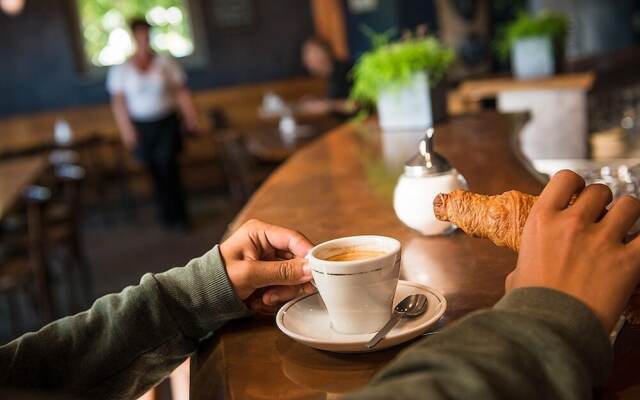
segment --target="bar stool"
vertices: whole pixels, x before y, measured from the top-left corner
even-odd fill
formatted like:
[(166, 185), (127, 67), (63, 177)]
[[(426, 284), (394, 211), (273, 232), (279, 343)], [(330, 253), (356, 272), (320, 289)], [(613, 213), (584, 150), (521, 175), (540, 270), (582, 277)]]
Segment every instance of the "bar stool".
[(76, 298), (78, 305), (82, 308), (90, 304), (93, 299), (93, 286), (91, 268), (82, 240), (83, 190), (83, 184), (86, 174), (84, 168), (71, 164), (64, 164), (56, 167), (54, 173), (56, 179), (58, 183), (47, 215), (48, 233), (48, 242), (52, 250), (59, 254), (65, 270), (77, 273), (80, 277), (82, 290), (77, 290), (77, 286), (68, 283), (69, 299)]

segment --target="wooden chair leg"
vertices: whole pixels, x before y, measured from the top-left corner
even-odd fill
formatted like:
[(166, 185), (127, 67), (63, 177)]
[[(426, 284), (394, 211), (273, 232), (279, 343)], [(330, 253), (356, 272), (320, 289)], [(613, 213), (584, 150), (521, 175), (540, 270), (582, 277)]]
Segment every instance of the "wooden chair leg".
[(39, 316), (42, 320), (43, 323), (49, 323), (53, 318), (52, 295), (51, 291), (49, 275), (46, 267), (42, 267), (36, 273), (36, 288), (37, 292), (36, 296), (37, 306)]
[(53, 319), (53, 309), (52, 305), (53, 299), (50, 286), (49, 270), (46, 247), (42, 238), (44, 234), (42, 208), (41, 204), (29, 204), (28, 214), (30, 235), (31, 239), (30, 249), (33, 267), (32, 268), (35, 278), (35, 283), (37, 292), (38, 314), (45, 324)]
[(71, 243), (71, 255), (73, 259), (73, 263), (76, 267), (77, 271), (80, 275), (83, 294), (85, 305), (90, 304), (93, 300), (94, 292), (91, 266), (84, 251), (79, 234), (76, 234)]

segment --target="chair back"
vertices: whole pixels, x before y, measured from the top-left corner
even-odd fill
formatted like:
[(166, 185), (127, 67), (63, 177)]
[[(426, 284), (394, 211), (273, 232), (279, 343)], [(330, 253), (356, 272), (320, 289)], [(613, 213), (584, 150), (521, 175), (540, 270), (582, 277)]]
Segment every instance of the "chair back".
[(212, 131), (214, 132), (227, 130), (230, 128), (229, 118), (225, 111), (220, 107), (212, 107), (209, 112), (209, 117)]
[(239, 133), (231, 131), (226, 131), (216, 134), (216, 146), (217, 154), (222, 164), (222, 168), (227, 182), (232, 200), (238, 205), (244, 204), (254, 190), (255, 186), (253, 178), (254, 162), (253, 158), (247, 149), (244, 139)]

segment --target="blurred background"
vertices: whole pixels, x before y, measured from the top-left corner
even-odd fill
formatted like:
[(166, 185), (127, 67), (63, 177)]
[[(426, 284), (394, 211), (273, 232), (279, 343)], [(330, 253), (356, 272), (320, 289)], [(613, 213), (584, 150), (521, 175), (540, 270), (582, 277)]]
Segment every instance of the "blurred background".
[[(137, 282), (143, 273), (162, 271), (206, 252), (219, 241), (237, 212), (271, 172), (309, 142), (372, 107), (348, 99), (352, 83), (351, 66), (382, 43), (432, 37), (455, 54), (438, 86), (432, 87), (433, 121), (481, 111), (529, 112), (530, 122), (523, 135), (523, 150), (541, 172), (558, 169), (558, 159), (589, 160), (636, 157), (634, 145), (640, 125), (640, 2), (631, 0), (255, 0), (0, 0), (0, 338), (3, 342), (56, 318), (82, 310), (98, 297)], [(527, 42), (518, 54), (518, 39), (550, 34), (551, 42)], [(556, 139), (533, 137), (526, 130), (549, 131), (561, 126)], [(558, 19), (535, 24), (531, 19), (550, 12)], [(547, 65), (537, 49), (550, 44), (552, 52)]]

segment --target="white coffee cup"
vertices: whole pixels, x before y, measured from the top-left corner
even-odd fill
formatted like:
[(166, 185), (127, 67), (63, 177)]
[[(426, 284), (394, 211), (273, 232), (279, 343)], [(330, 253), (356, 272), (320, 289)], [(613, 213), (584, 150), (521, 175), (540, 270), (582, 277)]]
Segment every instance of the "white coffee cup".
[[(376, 332), (384, 325), (391, 316), (393, 300), (399, 276), (401, 245), (399, 241), (389, 237), (368, 235), (339, 238), (317, 245), (307, 255), (312, 271), (313, 278), (329, 314), (332, 328), (337, 332), (348, 334), (360, 334)], [(362, 259), (345, 261), (331, 261), (327, 259), (348, 249), (355, 251), (367, 251), (380, 252), (380, 255)]]

